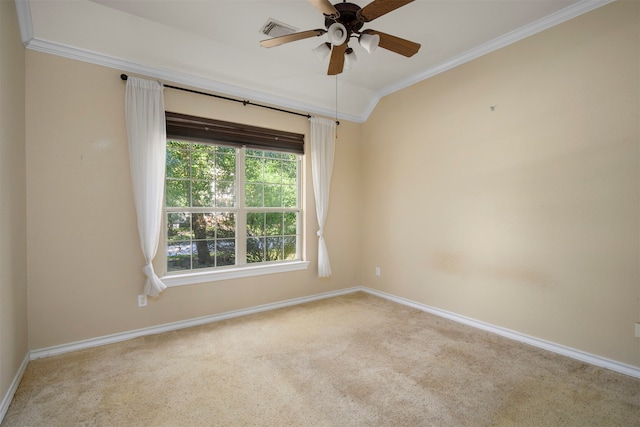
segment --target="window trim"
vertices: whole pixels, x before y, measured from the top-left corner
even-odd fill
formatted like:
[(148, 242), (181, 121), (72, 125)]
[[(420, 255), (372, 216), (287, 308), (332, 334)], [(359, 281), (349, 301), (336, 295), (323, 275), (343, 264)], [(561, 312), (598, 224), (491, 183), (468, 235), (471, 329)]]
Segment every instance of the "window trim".
[[(239, 264), (212, 269), (172, 271), (167, 271), (166, 249), (159, 253), (155, 260), (154, 265), (162, 275), (161, 280), (169, 287), (203, 283), (308, 269), (310, 262), (304, 259), (304, 237), (303, 216), (302, 173), (304, 161), (304, 135), (239, 124), (235, 126), (242, 131), (234, 134), (233, 138), (219, 138), (215, 129), (208, 128), (211, 124), (220, 123), (226, 132), (232, 123), (184, 115), (176, 113), (166, 112), (167, 128), (167, 139), (174, 139), (186, 142), (233, 146), (243, 151), (243, 160), (245, 149), (286, 152), (299, 155), (297, 171), (298, 200), (296, 210), (299, 214), (297, 235), (299, 239), (297, 247), (297, 259), (258, 263), (244, 264)], [(265, 131), (266, 138), (261, 142), (254, 140), (249, 143), (242, 143), (233, 139), (245, 135), (243, 131), (252, 132)], [(159, 247), (166, 248), (167, 242), (166, 229), (160, 237)], [(169, 133), (170, 123), (177, 122), (188, 125), (180, 129), (174, 126)], [(244, 187), (244, 173), (236, 178), (238, 187)], [(196, 126), (198, 134), (184, 132), (189, 127), (194, 128), (194, 123), (199, 123)], [(163, 206), (163, 216), (166, 215), (166, 206)], [(237, 211), (248, 209), (236, 206)], [(241, 216), (237, 215), (236, 220)]]
[(262, 275), (295, 271), (308, 269), (310, 261), (302, 260), (294, 260), (290, 261), (280, 261), (272, 263), (258, 264), (246, 264), (241, 266), (225, 267), (221, 267), (217, 270), (198, 271), (186, 273), (178, 273), (164, 276), (160, 279), (169, 287), (179, 286), (204, 283), (225, 280), (257, 276)]

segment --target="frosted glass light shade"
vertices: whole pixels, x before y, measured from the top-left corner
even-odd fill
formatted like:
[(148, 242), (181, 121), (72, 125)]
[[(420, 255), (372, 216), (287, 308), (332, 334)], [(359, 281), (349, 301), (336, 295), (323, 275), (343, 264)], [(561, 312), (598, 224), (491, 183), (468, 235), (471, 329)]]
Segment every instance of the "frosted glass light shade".
[(329, 26), (327, 34), (328, 39), (331, 44), (335, 46), (339, 46), (343, 44), (346, 40), (347, 36), (347, 32), (346, 27), (342, 24), (337, 22)]
[(329, 43), (325, 42), (316, 47), (317, 48), (312, 49), (312, 51), (318, 59), (318, 60), (322, 62), (331, 52), (331, 46)]
[(362, 34), (359, 38), (359, 43), (368, 53), (372, 53), (378, 46), (381, 37), (377, 34)]
[(357, 57), (353, 49), (350, 48), (346, 50), (345, 57), (345, 61), (344, 65), (345, 69), (348, 69), (354, 66), (357, 62)]

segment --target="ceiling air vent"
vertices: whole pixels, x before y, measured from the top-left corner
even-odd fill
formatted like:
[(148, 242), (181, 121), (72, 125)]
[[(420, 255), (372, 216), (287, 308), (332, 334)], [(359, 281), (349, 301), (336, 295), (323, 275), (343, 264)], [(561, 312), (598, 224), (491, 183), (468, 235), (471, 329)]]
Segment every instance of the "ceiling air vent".
[(275, 20), (270, 17), (262, 27), (261, 32), (262, 33), (271, 37), (278, 37), (290, 34), (295, 32), (299, 29)]

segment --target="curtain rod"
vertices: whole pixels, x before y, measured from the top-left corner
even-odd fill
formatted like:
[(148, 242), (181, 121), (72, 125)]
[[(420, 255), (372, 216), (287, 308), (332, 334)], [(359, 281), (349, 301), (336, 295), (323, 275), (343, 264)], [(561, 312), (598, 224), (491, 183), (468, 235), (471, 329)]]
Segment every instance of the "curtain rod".
[[(266, 105), (258, 104), (252, 102), (247, 100), (236, 99), (214, 94), (179, 87), (166, 84), (163, 84), (164, 87), (207, 96), (240, 103), (244, 105), (250, 105), (295, 115), (311, 118), (311, 115), (287, 110), (274, 107)], [(128, 75), (124, 74), (119, 75), (124, 82), (128, 79)], [(339, 125), (338, 120), (335, 124)]]

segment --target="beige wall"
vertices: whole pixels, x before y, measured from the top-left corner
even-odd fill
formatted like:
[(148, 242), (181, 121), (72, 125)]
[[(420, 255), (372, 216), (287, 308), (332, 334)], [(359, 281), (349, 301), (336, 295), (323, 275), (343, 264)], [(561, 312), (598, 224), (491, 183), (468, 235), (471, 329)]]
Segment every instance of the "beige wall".
[[(120, 332), (270, 303), (359, 285), (359, 218), (360, 170), (357, 166), (360, 153), (360, 125), (346, 122), (340, 125), (331, 198), (333, 205), (327, 221), (326, 232), (334, 275), (328, 279), (317, 279), (317, 231), (308, 156), (305, 177), (306, 258), (312, 261), (309, 270), (170, 288), (143, 308), (137, 308), (136, 297), (142, 290), (144, 279), (130, 181), (124, 112), (125, 83), (120, 80), (120, 71), (32, 51), (27, 51), (27, 139), (29, 292), (29, 340), (31, 348), (39, 349)], [(310, 121), (304, 118), (173, 90), (164, 89), (167, 110), (308, 134)]]
[[(640, 367), (640, 340), (634, 337), (634, 323), (640, 319), (639, 234), (639, 174), (640, 24), (638, 2), (620, 0), (384, 98), (363, 127), (364, 161), (363, 285), (506, 328)], [(375, 266), (381, 266), (382, 277), (374, 277)]]
[[(135, 305), (143, 283), (129, 174), (124, 115), (124, 86), (118, 71), (33, 51), (27, 51), (27, 220), (29, 345), (35, 349), (359, 285), (366, 286), (625, 363), (640, 366), (640, 343), (633, 335), (634, 322), (640, 321), (639, 235), (639, 19), (638, 2), (621, 0), (384, 98), (364, 125), (342, 122), (339, 128), (330, 210), (326, 231), (334, 274), (331, 279), (316, 279), (316, 224), (308, 157), (305, 176), (306, 258), (312, 261), (310, 270), (171, 288), (143, 309)], [(306, 119), (166, 89), (165, 97), (168, 110), (306, 133), (310, 127)], [(376, 265), (382, 268), (382, 277), (373, 275)]]
[(27, 342), (26, 260), (25, 179), (25, 105), (24, 92), (25, 50), (21, 42), (14, 1), (0, 1), (0, 253), (0, 401), (5, 396), (28, 351)]

